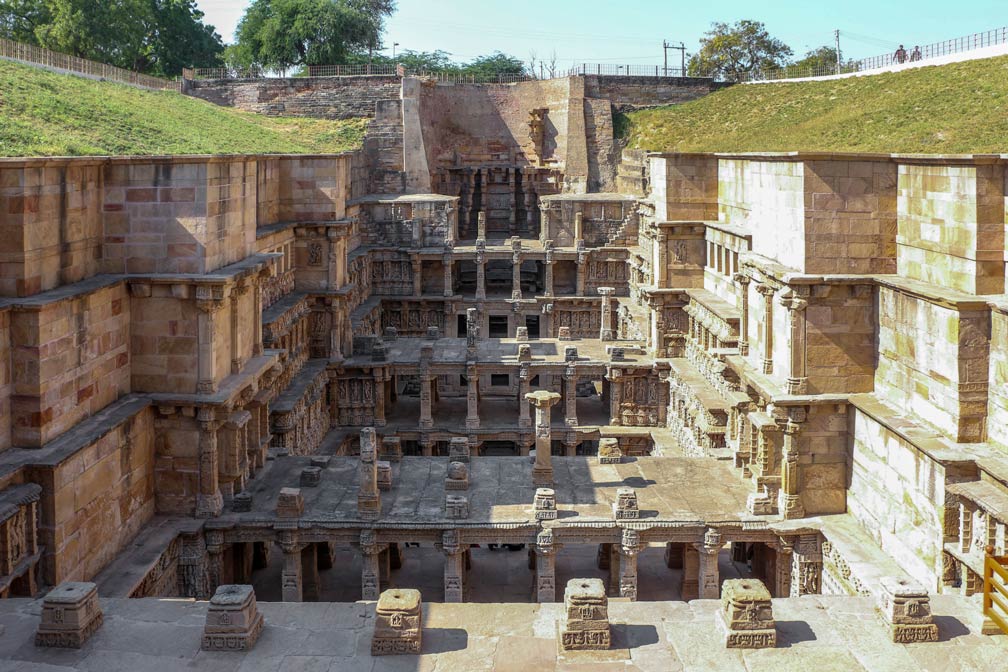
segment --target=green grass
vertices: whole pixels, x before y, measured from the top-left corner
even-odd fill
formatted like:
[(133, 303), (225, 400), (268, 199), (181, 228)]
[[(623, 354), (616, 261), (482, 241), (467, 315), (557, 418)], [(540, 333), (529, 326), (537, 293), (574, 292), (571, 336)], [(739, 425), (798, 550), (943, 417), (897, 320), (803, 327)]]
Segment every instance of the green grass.
[(357, 148), (361, 145), (366, 123), (364, 119), (340, 121), (262, 116), (217, 106), (201, 100), (171, 92), (151, 92), (122, 85), (57, 74), (0, 60), (0, 156), (46, 156), (258, 153), (331, 153)]
[(832, 81), (747, 85), (736, 85), (689, 103), (632, 112), (620, 124), (629, 147), (657, 151), (705, 152), (814, 151), (901, 153), (998, 153), (1008, 151), (1008, 56), (892, 73)]

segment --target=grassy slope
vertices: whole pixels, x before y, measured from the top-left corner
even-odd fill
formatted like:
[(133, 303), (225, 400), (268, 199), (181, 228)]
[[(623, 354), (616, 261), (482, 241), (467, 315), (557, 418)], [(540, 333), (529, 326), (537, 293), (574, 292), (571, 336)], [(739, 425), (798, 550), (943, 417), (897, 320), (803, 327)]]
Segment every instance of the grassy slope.
[(653, 151), (836, 151), (900, 153), (969, 153), (1008, 152), (1008, 56), (894, 73), (832, 81), (734, 86), (690, 103), (629, 113), (629, 146)]
[(0, 60), (0, 156), (111, 155), (249, 153), (327, 153), (356, 148), (361, 144), (366, 120), (331, 121), (311, 119), (266, 117), (222, 107), (171, 92), (149, 92), (126, 86), (53, 73)]

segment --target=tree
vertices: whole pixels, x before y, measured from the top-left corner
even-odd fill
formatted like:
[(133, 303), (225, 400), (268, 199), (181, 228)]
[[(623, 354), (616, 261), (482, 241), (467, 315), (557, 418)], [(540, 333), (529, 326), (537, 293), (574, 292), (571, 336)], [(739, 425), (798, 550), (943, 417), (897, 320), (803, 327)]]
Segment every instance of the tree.
[[(835, 73), (838, 61), (836, 48), (832, 46), (823, 46), (809, 52), (800, 60), (796, 61), (793, 65), (794, 70), (803, 72), (810, 70), (820, 74), (830, 74)], [(849, 68), (851, 64), (849, 60), (846, 64), (843, 60), (841, 51), (840, 61), (842, 69)]]
[(716, 22), (700, 41), (701, 47), (698, 53), (690, 57), (688, 68), (690, 76), (711, 76), (729, 79), (736, 79), (742, 76), (784, 66), (793, 53), (790, 47), (769, 35), (763, 23), (750, 20), (742, 20), (732, 25)]
[(227, 56), (231, 64), (285, 71), (294, 66), (338, 64), (347, 62), (353, 54), (379, 47), (384, 17), (395, 9), (392, 0), (255, 0), (246, 11), (238, 26), (236, 33), (237, 43)]
[(490, 77), (504, 75), (525, 75), (525, 65), (521, 60), (513, 56), (498, 51), (489, 55), (481, 56), (462, 66), (461, 72), (465, 74), (480, 77)]
[(212, 26), (203, 24), (203, 13), (197, 8), (194, 0), (0, 0), (0, 35), (65, 53), (151, 74), (170, 76), (178, 74), (187, 66), (201, 67), (217, 65), (224, 45)]

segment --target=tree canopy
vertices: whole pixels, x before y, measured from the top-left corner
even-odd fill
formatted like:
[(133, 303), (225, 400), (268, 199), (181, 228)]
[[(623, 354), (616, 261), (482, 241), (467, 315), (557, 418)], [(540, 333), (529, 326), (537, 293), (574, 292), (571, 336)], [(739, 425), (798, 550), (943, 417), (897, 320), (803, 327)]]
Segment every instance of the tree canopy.
[(229, 48), (227, 58), (229, 65), (240, 67), (255, 67), (283, 72), (296, 66), (338, 64), (347, 62), (354, 53), (380, 49), (385, 17), (395, 10), (394, 0), (254, 0), (239, 23), (236, 33), (236, 44)]
[(823, 73), (835, 71), (838, 59), (836, 47), (831, 46), (823, 46), (807, 52), (803, 58), (797, 61), (792, 64), (795, 69), (806, 70), (810, 70)]
[(691, 76), (712, 76), (732, 79), (762, 71), (783, 67), (794, 52), (781, 40), (771, 36), (762, 21), (742, 20), (732, 24), (716, 22), (700, 41), (701, 47), (698, 53), (690, 57), (688, 71)]
[(195, 0), (0, 0), (0, 36), (69, 54), (155, 75), (170, 76), (178, 74), (187, 66), (204, 67), (218, 64), (224, 48), (221, 39), (213, 27), (203, 23), (203, 14), (196, 6)]

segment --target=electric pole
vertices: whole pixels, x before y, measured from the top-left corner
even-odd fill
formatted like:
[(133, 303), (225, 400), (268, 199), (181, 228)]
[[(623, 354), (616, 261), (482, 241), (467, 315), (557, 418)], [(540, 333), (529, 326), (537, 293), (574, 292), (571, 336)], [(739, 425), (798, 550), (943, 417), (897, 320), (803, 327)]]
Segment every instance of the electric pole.
[(835, 32), (836, 56), (836, 73), (837, 75), (841, 74), (841, 62), (840, 39), (840, 30), (836, 28)]
[(668, 49), (681, 50), (681, 67), (680, 76), (685, 76), (685, 46), (682, 41), (677, 47), (666, 40), (663, 40), (664, 62), (664, 76), (668, 78)]

